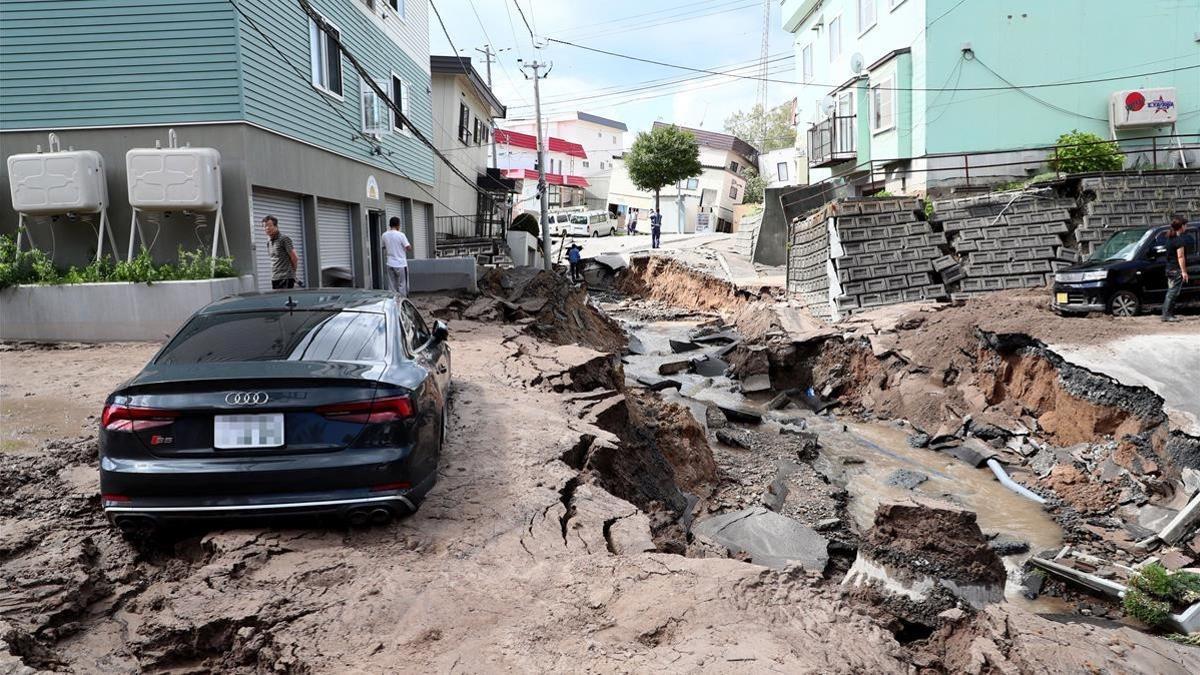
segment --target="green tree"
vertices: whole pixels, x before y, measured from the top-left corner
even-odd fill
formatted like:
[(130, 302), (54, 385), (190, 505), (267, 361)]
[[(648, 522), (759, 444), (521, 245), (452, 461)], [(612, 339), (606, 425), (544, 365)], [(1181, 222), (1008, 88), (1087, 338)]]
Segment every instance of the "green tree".
[(1124, 160), (1116, 143), (1108, 141), (1093, 133), (1074, 130), (1072, 132), (1063, 134), (1057, 139), (1054, 155), (1048, 164), (1052, 170), (1064, 173), (1073, 173), (1097, 171), (1115, 171), (1123, 168)]
[(699, 146), (693, 134), (674, 126), (658, 126), (648, 132), (640, 132), (625, 160), (627, 170), (633, 184), (640, 190), (653, 191), (655, 198), (655, 210), (659, 211), (659, 197), (661, 188), (700, 174), (702, 169), (699, 159)]
[(737, 112), (726, 119), (724, 125), (725, 131), (747, 142), (762, 152), (783, 148), (794, 147), (796, 138), (796, 130), (792, 123), (792, 109), (790, 103), (765, 111), (757, 103), (750, 111)]
[(743, 170), (742, 174), (746, 181), (744, 193), (743, 203), (762, 203), (764, 200), (764, 193), (766, 186), (766, 180), (752, 167), (748, 167)]

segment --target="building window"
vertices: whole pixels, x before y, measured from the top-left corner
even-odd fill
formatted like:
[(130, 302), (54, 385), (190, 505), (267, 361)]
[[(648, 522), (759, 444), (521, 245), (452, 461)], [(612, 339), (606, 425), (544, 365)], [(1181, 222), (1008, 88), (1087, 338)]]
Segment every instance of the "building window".
[(854, 98), (854, 89), (848, 89), (837, 94), (836, 115), (840, 117), (850, 117), (855, 115)]
[(736, 174), (739, 170), (739, 164), (735, 161), (731, 161), (729, 167), (730, 171)]
[(812, 44), (804, 46), (801, 51), (802, 73), (802, 80), (806, 82), (810, 81), (813, 77), (813, 59)]
[(404, 18), (405, 16), (405, 0), (387, 0), (389, 5), (399, 17)]
[(336, 41), (341, 34), (333, 25), (326, 22), (329, 26), (329, 32), (323, 31), (311, 17), (309, 21), (310, 37), (311, 75), (313, 86), (340, 98), (343, 94), (341, 54)]
[(472, 137), (474, 144), (478, 146), (482, 144), (482, 136), (483, 138), (481, 120), (477, 117), (473, 120)]
[(614, 143), (614, 145), (617, 141), (616, 136), (614, 135), (610, 138), (612, 138), (612, 143)]
[(694, 190), (698, 189), (698, 178), (689, 178), (687, 181), (687, 190)]
[(840, 55), (842, 50), (841, 43), (841, 21), (839, 16), (831, 20), (829, 24), (829, 58), (831, 62), (835, 60)]
[(361, 124), (363, 133), (370, 136), (380, 137), (387, 132), (387, 116), (384, 110), (384, 102), (366, 79), (360, 79), (361, 103)]
[(471, 140), (470, 127), (470, 119), (471, 121), (470, 110), (466, 104), (460, 104), (460, 109), (458, 133), (458, 137), (461, 142), (465, 144), (470, 144)]
[(738, 197), (738, 188), (736, 184), (732, 184), (730, 189), (729, 196), (731, 199), (736, 200)]
[(481, 124), (483, 135), (483, 141), (486, 145), (491, 143), (492, 133), (491, 127), (485, 124)]
[(895, 93), (893, 89), (894, 78), (889, 77), (881, 83), (870, 87), (871, 126), (872, 132), (877, 133), (894, 128), (895, 124)]
[(582, 167), (586, 169), (589, 168), (589, 162), (587, 161), (583, 161), (582, 163)]
[[(393, 73), (391, 76), (391, 94), (392, 100), (399, 108), (404, 117), (408, 117), (410, 113), (409, 96), (409, 85)], [(395, 113), (395, 111), (390, 111), (393, 129), (405, 133), (409, 133), (400, 116)]]
[(857, 0), (858, 16), (858, 32), (860, 35), (865, 32), (876, 24), (876, 4), (877, 0)]
[(788, 165), (787, 162), (779, 162), (776, 167), (777, 171), (777, 179), (781, 181), (788, 181), (789, 179)]

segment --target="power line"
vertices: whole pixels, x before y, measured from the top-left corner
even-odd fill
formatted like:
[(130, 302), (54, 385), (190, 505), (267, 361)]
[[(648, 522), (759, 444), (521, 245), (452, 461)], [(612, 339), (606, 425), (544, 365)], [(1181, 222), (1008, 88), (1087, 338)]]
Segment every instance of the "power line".
[[(987, 91), (1046, 88), (1105, 82), (1179, 72), (1199, 68), (1200, 63), (1176, 68), (1103, 78), (1060, 82), (1023, 85), (1013, 85), (1001, 87), (964, 87), (953, 89), (957, 91)], [(547, 41), (620, 58), (695, 72), (720, 75), (741, 79), (760, 80), (755, 76), (725, 73), (622, 54), (554, 38), (547, 38)], [(822, 86), (831, 88), (840, 87), (842, 84), (834, 84), (767, 78), (760, 78), (770, 82), (798, 85)], [(872, 89), (896, 91), (941, 91), (946, 90), (939, 88), (895, 87), (883, 87), (879, 86)]]
[[(654, 15), (672, 13), (684, 9), (684, 15), (697, 12), (704, 5), (711, 5), (706, 10), (726, 5), (743, 4), (748, 0), (702, 0), (697, 2), (671, 6), (656, 10), (618, 17), (597, 22), (572, 26), (550, 31), (550, 35), (561, 35), (573, 33), (592, 31), (596, 29), (600, 29), (606, 32), (612, 32), (620, 30), (606, 27), (615, 24), (637, 25), (637, 20)], [(658, 21), (665, 17), (656, 17), (648, 21)], [(753, 1), (757, 4), (757, 0)]]
[(1012, 84), (1011, 82), (998, 73), (971, 52), (972, 58), (967, 60), (973, 60), (977, 62), (986, 70), (1001, 81), (1012, 86), (1022, 95), (1042, 105), (1067, 115), (1073, 116), (1089, 120), (1107, 123), (1109, 120), (1105, 118), (1100, 118), (1076, 112), (1049, 102)]
[[(664, 78), (636, 83), (634, 87), (619, 88), (623, 85), (616, 85), (606, 88), (614, 91), (598, 93), (590, 95), (563, 95), (559, 98), (544, 102), (550, 104), (565, 103), (624, 95), (644, 90), (670, 86), (715, 77), (711, 75), (692, 75), (694, 76)], [(730, 66), (730, 70), (742, 70), (759, 66), (759, 61), (755, 59), (740, 65)], [(790, 53), (784, 53), (768, 59), (768, 65), (793, 58)], [(525, 105), (519, 105), (512, 108), (518, 108), (531, 107)]]
[[(325, 103), (347, 126), (353, 132), (351, 138), (356, 141), (361, 140), (366, 142), (371, 148), (372, 153), (378, 156), (389, 164), (403, 177), (407, 179), (433, 200), (445, 208), (454, 215), (463, 216), (443, 202), (439, 198), (392, 160), (373, 139), (365, 137), (356, 124), (352, 121), (336, 106), (325, 96), (314, 89), (312, 93)], [(258, 24), (253, 18), (246, 14), (235, 0), (226, 0), (235, 10), (271, 47), (303, 82), (305, 78), (305, 74), (281, 49), (275, 42)], [(409, 123), (407, 119), (401, 116), (405, 123)]]
[[(712, 7), (712, 11), (697, 13), (694, 9), (676, 14), (654, 18), (648, 23), (634, 23), (627, 25), (621, 25), (599, 28), (605, 32), (626, 33), (637, 32), (662, 26), (688, 22), (730, 12), (738, 11), (759, 5), (759, 0), (752, 0), (748, 3), (744, 0), (735, 0), (736, 6), (717, 9), (720, 5)], [(593, 26), (582, 26), (571, 31), (572, 34), (584, 34), (592, 30)]]
[(536, 49), (536, 41), (533, 28), (531, 26), (522, 8), (517, 0), (512, 0), (512, 4), (515, 5), (526, 28), (530, 37), (531, 43)]

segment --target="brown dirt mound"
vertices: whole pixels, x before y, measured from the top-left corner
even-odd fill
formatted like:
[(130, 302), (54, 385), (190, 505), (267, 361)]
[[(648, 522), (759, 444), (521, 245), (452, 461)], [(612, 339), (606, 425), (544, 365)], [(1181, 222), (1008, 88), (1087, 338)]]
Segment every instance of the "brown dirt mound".
[(487, 309), (494, 309), (494, 315), (513, 321), (527, 322), (526, 332), (540, 339), (556, 344), (579, 344), (603, 352), (621, 352), (627, 344), (626, 336), (618, 323), (601, 312), (589, 302), (586, 290), (572, 286), (562, 275), (530, 268), (499, 269), (495, 268), (487, 271), (478, 283), (481, 293), (495, 301), (492, 308), (468, 307), (466, 311), (485, 319), (492, 315)]
[(976, 521), (976, 513), (946, 504), (923, 501), (882, 503), (877, 510), (873, 527), (865, 534), (861, 548), (874, 560), (940, 578), (979, 584), (1003, 584), (1006, 575), (1002, 561), (989, 546)]

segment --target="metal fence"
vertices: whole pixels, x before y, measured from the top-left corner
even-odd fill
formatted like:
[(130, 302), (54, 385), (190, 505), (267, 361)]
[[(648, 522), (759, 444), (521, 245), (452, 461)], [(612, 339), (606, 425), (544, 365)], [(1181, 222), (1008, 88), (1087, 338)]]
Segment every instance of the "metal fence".
[(810, 127), (808, 131), (808, 154), (810, 166), (819, 167), (854, 158), (856, 151), (856, 115), (844, 116), (834, 115)]

